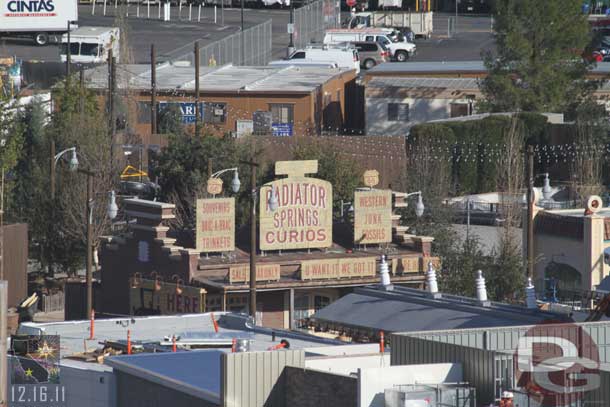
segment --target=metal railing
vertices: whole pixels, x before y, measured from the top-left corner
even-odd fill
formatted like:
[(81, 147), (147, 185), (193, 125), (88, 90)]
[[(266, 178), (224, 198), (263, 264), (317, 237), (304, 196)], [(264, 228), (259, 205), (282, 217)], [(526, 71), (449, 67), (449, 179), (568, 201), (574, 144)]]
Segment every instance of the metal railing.
[[(272, 59), (272, 20), (268, 20), (260, 24), (228, 36), (220, 40), (207, 45), (200, 48), (200, 66), (219, 66), (227, 64), (239, 65), (260, 66), (265, 65)], [(159, 56), (159, 62), (182, 63), (187, 63), (194, 66), (194, 57), (193, 44), (191, 43), (176, 50), (170, 54)]]
[(321, 43), (323, 40), (326, 28), (327, 29), (340, 27), (340, 2), (333, 0), (317, 0), (294, 10), (294, 30), (293, 41), (296, 48), (302, 48), (311, 43)]

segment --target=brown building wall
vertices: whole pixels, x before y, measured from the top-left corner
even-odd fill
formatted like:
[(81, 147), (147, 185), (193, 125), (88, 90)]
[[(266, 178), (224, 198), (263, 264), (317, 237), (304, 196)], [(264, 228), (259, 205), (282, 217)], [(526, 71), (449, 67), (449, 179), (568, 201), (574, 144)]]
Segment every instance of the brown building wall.
[(358, 387), (356, 378), (339, 375), (307, 369), (286, 366), (283, 373), (285, 381), (285, 405), (293, 407), (305, 407), (340, 406), (350, 407), (358, 405)]
[(262, 318), (263, 326), (273, 328), (281, 329), (285, 328), (284, 323), (284, 310), (288, 308), (284, 303), (284, 291), (273, 291), (269, 292), (261, 292), (257, 293), (257, 310), (261, 310), (263, 314)]
[(8, 307), (16, 307), (20, 301), (26, 298), (27, 294), (27, 270), (28, 248), (28, 233), (27, 224), (20, 223), (20, 224), (3, 225), (3, 248), (4, 260), (3, 258), (4, 275), (9, 284), (8, 293)]

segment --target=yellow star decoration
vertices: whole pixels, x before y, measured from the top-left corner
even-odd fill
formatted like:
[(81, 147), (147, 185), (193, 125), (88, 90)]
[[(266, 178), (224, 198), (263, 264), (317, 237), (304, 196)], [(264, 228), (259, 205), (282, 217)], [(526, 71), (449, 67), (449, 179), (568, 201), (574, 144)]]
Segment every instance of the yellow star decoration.
[(38, 354), (39, 357), (42, 358), (46, 359), (53, 356), (55, 350), (53, 347), (49, 346), (47, 342), (45, 341), (44, 341), (42, 346), (39, 346), (37, 350)]
[(29, 368), (25, 371), (25, 375), (31, 377), (32, 377), (33, 371), (33, 370)]

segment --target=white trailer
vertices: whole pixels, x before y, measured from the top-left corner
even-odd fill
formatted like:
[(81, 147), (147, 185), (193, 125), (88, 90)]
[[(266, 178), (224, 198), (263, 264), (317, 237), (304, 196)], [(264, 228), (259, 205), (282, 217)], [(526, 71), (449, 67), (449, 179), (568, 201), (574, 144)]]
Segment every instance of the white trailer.
[(0, 37), (31, 37), (37, 45), (46, 45), (49, 41), (50, 36), (59, 36), (68, 31), (68, 25), (72, 29), (77, 27), (76, 23), (78, 19), (78, 7), (77, 0), (1, 0), (0, 13)]
[[(102, 63), (108, 61), (109, 52), (111, 49), (118, 64), (120, 53), (120, 32), (119, 28), (113, 27), (81, 27), (70, 32), (70, 57), (72, 62), (79, 63)], [(64, 34), (61, 41), (60, 55), (62, 63), (67, 60), (68, 41), (68, 35)]]
[(401, 31), (407, 27), (411, 29), (415, 36), (429, 38), (431, 37), (433, 30), (433, 12), (419, 12), (397, 11), (375, 11), (367, 12), (355, 13), (350, 19), (347, 25), (349, 29), (374, 27), (375, 28), (393, 28)]

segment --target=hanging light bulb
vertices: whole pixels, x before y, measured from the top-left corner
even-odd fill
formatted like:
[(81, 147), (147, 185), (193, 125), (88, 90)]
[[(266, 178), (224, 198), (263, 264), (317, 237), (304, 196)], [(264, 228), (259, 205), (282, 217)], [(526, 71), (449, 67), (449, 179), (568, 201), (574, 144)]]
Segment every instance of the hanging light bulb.
[(69, 163), (69, 170), (72, 171), (76, 171), (78, 167), (79, 164), (76, 152), (76, 148), (74, 147), (72, 150), (71, 157)]
[(423, 215), (425, 208), (422, 198), (421, 193), (418, 196), (418, 200), (416, 205), (415, 208), (415, 213), (417, 217), (421, 217)]
[(236, 193), (239, 191), (241, 184), (238, 173), (238, 172), (237, 168), (234, 173), (234, 175), (233, 179), (231, 183), (231, 187), (233, 192)]

